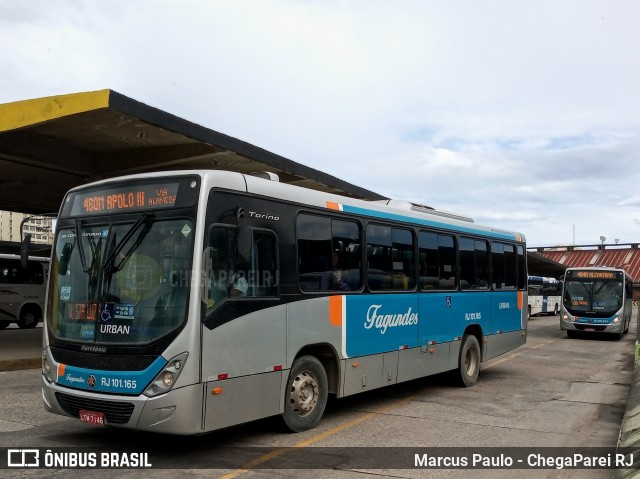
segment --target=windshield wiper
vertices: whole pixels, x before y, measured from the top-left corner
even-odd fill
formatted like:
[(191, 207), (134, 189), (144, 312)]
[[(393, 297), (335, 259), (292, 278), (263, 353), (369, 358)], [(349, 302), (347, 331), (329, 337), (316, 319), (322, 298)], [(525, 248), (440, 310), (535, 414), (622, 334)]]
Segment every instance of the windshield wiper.
[(76, 240), (78, 245), (78, 249), (82, 268), (84, 273), (87, 273), (91, 270), (87, 267), (85, 254), (83, 244), (82, 245), (81, 228), (80, 219), (76, 217), (75, 224), (75, 230)]
[[(111, 272), (114, 267), (114, 263), (115, 259), (127, 243), (144, 222), (145, 223), (150, 226), (150, 220), (153, 214), (145, 213), (132, 225), (120, 241), (116, 243), (115, 232), (110, 247), (110, 251), (103, 264), (103, 271)], [(140, 241), (137, 241), (127, 253), (127, 257)]]

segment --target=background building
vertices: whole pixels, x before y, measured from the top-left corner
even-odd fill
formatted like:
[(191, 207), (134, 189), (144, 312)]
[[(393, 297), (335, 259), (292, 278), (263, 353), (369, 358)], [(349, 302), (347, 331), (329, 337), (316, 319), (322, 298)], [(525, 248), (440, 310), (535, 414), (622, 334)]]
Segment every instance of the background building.
[(49, 218), (7, 211), (0, 211), (0, 241), (15, 242), (17, 243), (21, 242), (21, 224), (24, 224), (23, 229), (23, 233), (32, 235), (31, 242), (38, 244), (52, 244), (53, 239), (52, 224), (52, 218)]

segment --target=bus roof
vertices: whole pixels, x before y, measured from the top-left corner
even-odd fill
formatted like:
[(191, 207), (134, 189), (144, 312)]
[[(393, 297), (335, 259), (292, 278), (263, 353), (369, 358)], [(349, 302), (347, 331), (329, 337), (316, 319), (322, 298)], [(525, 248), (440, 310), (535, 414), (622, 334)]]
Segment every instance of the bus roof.
[(203, 190), (207, 191), (211, 188), (221, 188), (256, 194), (282, 200), (350, 213), (355, 215), (404, 222), (410, 222), (414, 224), (449, 229), (462, 233), (479, 234), (490, 237), (521, 242), (525, 241), (524, 234), (476, 224), (470, 218), (452, 213), (431, 210), (426, 207), (418, 208), (411, 207), (409, 202), (393, 202), (389, 205), (374, 201), (366, 201), (283, 183), (256, 176), (235, 172), (220, 170), (180, 170), (172, 171), (147, 173), (111, 178), (73, 188), (70, 193), (101, 185), (107, 185), (119, 182), (157, 178), (197, 175), (201, 177), (203, 182)]

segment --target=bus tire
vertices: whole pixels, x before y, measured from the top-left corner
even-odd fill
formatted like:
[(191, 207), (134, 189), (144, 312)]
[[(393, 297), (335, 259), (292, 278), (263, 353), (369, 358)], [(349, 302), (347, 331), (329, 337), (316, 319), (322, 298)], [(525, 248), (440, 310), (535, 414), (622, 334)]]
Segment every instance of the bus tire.
[(481, 355), (480, 347), (477, 337), (471, 334), (467, 334), (463, 336), (459, 359), (459, 365), (458, 369), (454, 371), (454, 382), (461, 387), (472, 387), (476, 382), (480, 371)]
[(283, 418), (286, 427), (294, 432), (301, 432), (314, 428), (319, 422), (325, 410), (328, 394), (328, 382), (326, 372), (319, 360), (312, 356), (306, 355), (294, 360), (289, 376), (285, 393), (285, 400)]
[(559, 311), (557, 303), (554, 307), (554, 313), (552, 314), (557, 315), (558, 315)]
[(10, 325), (11, 321), (7, 320), (0, 320), (0, 330), (4, 330), (5, 329)]
[(528, 306), (527, 309), (527, 321), (531, 319), (531, 306)]
[(41, 317), (40, 311), (38, 307), (34, 306), (25, 306), (21, 312), (20, 318), (17, 322), (18, 326), (23, 329), (30, 329), (36, 327)]
[(566, 330), (567, 337), (572, 339), (577, 338), (578, 332), (574, 330)]

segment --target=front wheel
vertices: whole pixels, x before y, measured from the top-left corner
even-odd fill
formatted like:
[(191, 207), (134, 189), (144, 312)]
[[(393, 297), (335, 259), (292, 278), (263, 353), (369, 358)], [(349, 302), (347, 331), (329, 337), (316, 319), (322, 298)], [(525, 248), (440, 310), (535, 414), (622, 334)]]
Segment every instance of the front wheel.
[(473, 334), (464, 335), (460, 352), (458, 369), (454, 371), (454, 381), (458, 386), (465, 387), (472, 387), (476, 382), (480, 371), (481, 355), (480, 346), (478, 340)]
[(26, 306), (23, 310), (17, 323), (20, 328), (26, 329), (35, 328), (40, 320), (41, 316), (39, 308), (32, 306)]
[(328, 382), (325, 370), (319, 360), (312, 356), (302, 356), (295, 361), (291, 369), (286, 389), (283, 419), (287, 427), (294, 432), (301, 432), (314, 428), (319, 422), (326, 406), (328, 394)]
[(11, 321), (7, 320), (0, 320), (0, 330), (6, 329), (9, 325), (10, 325)]

